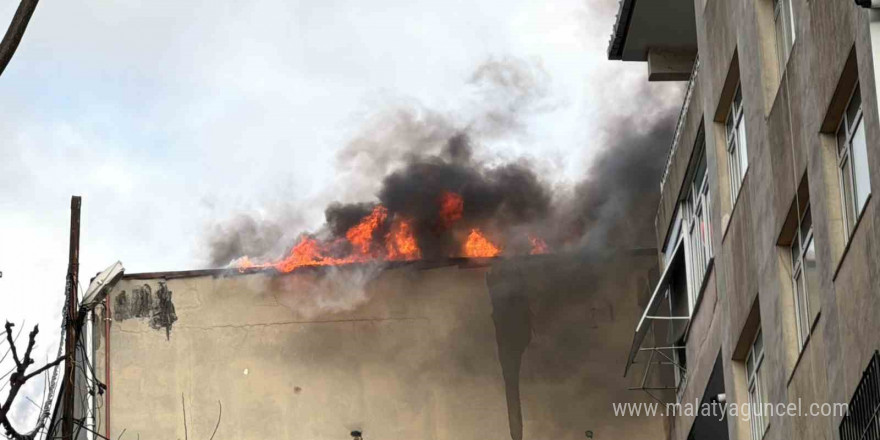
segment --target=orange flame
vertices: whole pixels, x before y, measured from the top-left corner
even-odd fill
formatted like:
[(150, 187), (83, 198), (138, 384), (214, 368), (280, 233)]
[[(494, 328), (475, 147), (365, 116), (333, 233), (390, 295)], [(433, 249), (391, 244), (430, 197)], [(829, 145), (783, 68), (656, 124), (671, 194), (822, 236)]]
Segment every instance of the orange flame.
[(363, 218), (359, 223), (348, 230), (345, 236), (360, 254), (365, 255), (369, 254), (373, 234), (377, 227), (385, 221), (387, 217), (387, 209), (381, 205), (377, 205), (370, 214)]
[(345, 264), (357, 261), (355, 257), (351, 256), (344, 258), (336, 258), (324, 255), (326, 252), (324, 245), (313, 238), (303, 235), (300, 240), (292, 249), (289, 255), (282, 260), (271, 265), (281, 272), (289, 272), (299, 267), (306, 266), (321, 266)]
[(405, 220), (395, 219), (391, 230), (386, 237), (386, 244), (387, 258), (390, 260), (415, 260), (421, 258), (421, 251), (413, 234), (410, 223)]
[(463, 212), (463, 199), (459, 194), (447, 191), (445, 191), (441, 194), (440, 201), (439, 222), (444, 229), (448, 228), (458, 220), (462, 218)]
[(472, 229), (463, 247), (463, 252), (465, 257), (494, 257), (500, 254), (500, 249), (490, 241), (477, 229)]
[[(319, 266), (340, 265), (378, 260), (395, 261), (410, 261), (422, 258), (422, 253), (414, 232), (413, 220), (395, 215), (389, 226), (389, 214), (387, 208), (378, 204), (371, 212), (360, 220), (357, 224), (346, 231), (345, 237), (330, 239), (323, 239), (303, 233), (286, 257), (276, 261), (256, 262), (245, 256), (238, 260), (237, 265), (240, 271), (259, 268), (273, 268), (280, 272), (287, 273), (304, 266)], [(460, 248), (462, 256), (472, 258), (496, 257), (501, 254), (502, 248), (488, 239), (479, 228), (473, 228)], [(447, 228), (463, 217), (463, 199), (458, 193), (444, 192), (441, 196), (440, 202), (439, 223)], [(528, 235), (531, 246), (530, 254), (544, 254), (550, 251), (545, 241), (538, 236)], [(387, 231), (383, 238), (374, 238), (377, 231)]]
[(531, 243), (531, 248), (530, 255), (535, 255), (544, 254), (548, 253), (548, 247), (545, 241), (538, 237), (529, 235), (529, 239)]

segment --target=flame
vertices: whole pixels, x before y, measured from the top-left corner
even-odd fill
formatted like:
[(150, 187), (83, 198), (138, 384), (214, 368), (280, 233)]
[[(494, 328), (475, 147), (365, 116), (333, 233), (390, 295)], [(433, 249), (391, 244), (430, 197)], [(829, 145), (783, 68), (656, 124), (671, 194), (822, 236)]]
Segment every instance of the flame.
[(500, 249), (490, 241), (477, 229), (472, 229), (463, 247), (463, 253), (465, 257), (494, 257), (500, 254)]
[(534, 236), (530, 235), (529, 238), (531, 245), (530, 255), (535, 255), (544, 254), (548, 253), (548, 247), (545, 241), (539, 237)]
[[(240, 271), (259, 268), (273, 268), (283, 274), (304, 266), (326, 266), (382, 260), (387, 261), (408, 261), (422, 259), (422, 252), (415, 234), (416, 226), (413, 219), (394, 214), (393, 219), (389, 219), (388, 208), (378, 204), (370, 213), (365, 216), (354, 226), (347, 230), (344, 237), (324, 239), (308, 234), (302, 234), (286, 256), (278, 261), (259, 262), (253, 261), (245, 255), (235, 263)], [(472, 258), (496, 257), (501, 254), (502, 247), (489, 240), (480, 229), (475, 228), (470, 231), (461, 247), (462, 256)], [(448, 228), (463, 217), (463, 200), (460, 195), (452, 192), (444, 192), (440, 198), (439, 222), (443, 227)], [(529, 234), (528, 238), (531, 244), (530, 255), (546, 254), (550, 250), (542, 238)], [(385, 236), (373, 237), (381, 230)]]
[(291, 250), (288, 256), (282, 260), (270, 265), (281, 272), (290, 272), (297, 268), (304, 266), (321, 266), (345, 264), (357, 261), (357, 257), (351, 256), (344, 258), (337, 258), (325, 255), (327, 252), (326, 245), (313, 238), (303, 235), (300, 240)]
[(365, 217), (356, 225), (349, 229), (346, 233), (346, 237), (351, 244), (363, 255), (369, 254), (370, 249), (373, 238), (373, 234), (377, 227), (385, 221), (387, 217), (387, 209), (381, 205), (377, 205), (370, 214)]
[(411, 225), (409, 221), (399, 219), (395, 219), (393, 224), (391, 230), (386, 237), (386, 244), (387, 258), (390, 260), (415, 260), (421, 258), (421, 251), (411, 229)]
[(244, 271), (248, 269), (255, 268), (264, 267), (264, 265), (253, 263), (248, 256), (244, 256), (237, 260), (237, 266), (240, 271)]
[(440, 195), (440, 202), (439, 221), (441, 226), (445, 229), (447, 229), (458, 220), (462, 218), (463, 212), (463, 198), (458, 194), (453, 192), (445, 191)]

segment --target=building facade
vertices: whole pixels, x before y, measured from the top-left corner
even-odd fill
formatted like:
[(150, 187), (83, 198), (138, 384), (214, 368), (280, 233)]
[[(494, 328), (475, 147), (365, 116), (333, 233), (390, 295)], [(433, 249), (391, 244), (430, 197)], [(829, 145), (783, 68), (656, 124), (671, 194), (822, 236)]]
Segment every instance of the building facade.
[[(877, 357), (880, 341), (880, 206), (871, 196), (880, 186), (880, 127), (871, 40), (871, 12), (848, 0), (622, 0), (609, 49), (609, 59), (647, 63), (650, 81), (686, 81), (686, 92), (663, 178), (658, 184), (662, 196), (655, 220), (662, 275), (641, 317), (630, 354), (629, 375), (639, 374), (646, 368), (666, 369), (667, 382), (661, 387), (641, 387), (668, 402), (715, 402), (762, 407), (795, 404), (799, 410), (786, 414), (776, 412), (714, 420), (694, 414), (669, 414), (667, 430), (654, 438), (687, 439), (880, 439), (880, 383)], [(848, 403), (849, 411), (841, 414), (826, 405)]]
[(635, 293), (646, 292), (648, 279), (622, 275), (632, 270), (643, 275), (656, 265), (654, 250), (580, 255), (544, 255), (510, 259), (429, 261), (300, 269), (287, 274), (265, 271), (214, 270), (126, 275), (108, 294), (106, 306), (97, 308), (93, 331), (95, 376), (107, 389), (94, 399), (95, 431), (108, 438), (323, 439), (351, 439), (350, 433), (360, 432), (363, 439), (583, 439), (588, 432), (596, 438), (645, 438), (664, 429), (662, 418), (631, 419), (615, 417), (610, 402), (649, 402), (649, 396), (628, 392), (619, 367), (641, 305)]

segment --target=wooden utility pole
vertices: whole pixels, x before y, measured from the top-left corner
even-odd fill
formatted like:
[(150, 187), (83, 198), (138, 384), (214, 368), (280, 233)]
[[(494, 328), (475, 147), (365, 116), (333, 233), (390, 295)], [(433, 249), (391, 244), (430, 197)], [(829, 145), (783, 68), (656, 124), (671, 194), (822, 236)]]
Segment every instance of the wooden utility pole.
[(71, 204), (69, 263), (67, 278), (67, 292), (65, 353), (66, 357), (64, 376), (62, 424), (62, 440), (73, 440), (73, 434), (75, 393), (76, 389), (75, 383), (76, 341), (77, 337), (78, 279), (81, 196), (72, 196)]

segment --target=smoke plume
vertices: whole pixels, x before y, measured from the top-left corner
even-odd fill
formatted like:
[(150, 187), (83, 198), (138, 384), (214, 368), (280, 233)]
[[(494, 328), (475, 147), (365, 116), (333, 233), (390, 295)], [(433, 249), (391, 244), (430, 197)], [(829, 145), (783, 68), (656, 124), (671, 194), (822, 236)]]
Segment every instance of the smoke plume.
[[(584, 145), (599, 150), (582, 181), (560, 187), (554, 175), (547, 175), (548, 168), (532, 160), (499, 161), (486, 146), (495, 141), (516, 136), (526, 130), (529, 116), (548, 111), (559, 105), (550, 98), (550, 78), (538, 62), (511, 58), (491, 59), (478, 66), (467, 82), (481, 99), (469, 115), (445, 114), (415, 105), (388, 109), (371, 119), (339, 154), (338, 166), (349, 187), (372, 194), (353, 203), (333, 202), (325, 210), (325, 224), (301, 236), (302, 231), (276, 221), (242, 214), (214, 226), (206, 237), (209, 264), (222, 267), (248, 257), (248, 261), (274, 261), (291, 252), (292, 237), (315, 240), (331, 261), (350, 261), (340, 257), (354, 254), (373, 257), (395, 253), (388, 239), (402, 225), (418, 245), (418, 258), (435, 260), (462, 255), (462, 245), (471, 231), (478, 230), (505, 255), (533, 253), (537, 240), (554, 252), (576, 251), (588, 246), (628, 248), (654, 246), (653, 217), (659, 192), (657, 187), (674, 126), (674, 110), (643, 84), (634, 90), (654, 113), (608, 113), (602, 133), (596, 137), (603, 145)], [(372, 223), (357, 243), (351, 241), (351, 229), (371, 218)], [(445, 212), (449, 204), (460, 204), (458, 212)]]

